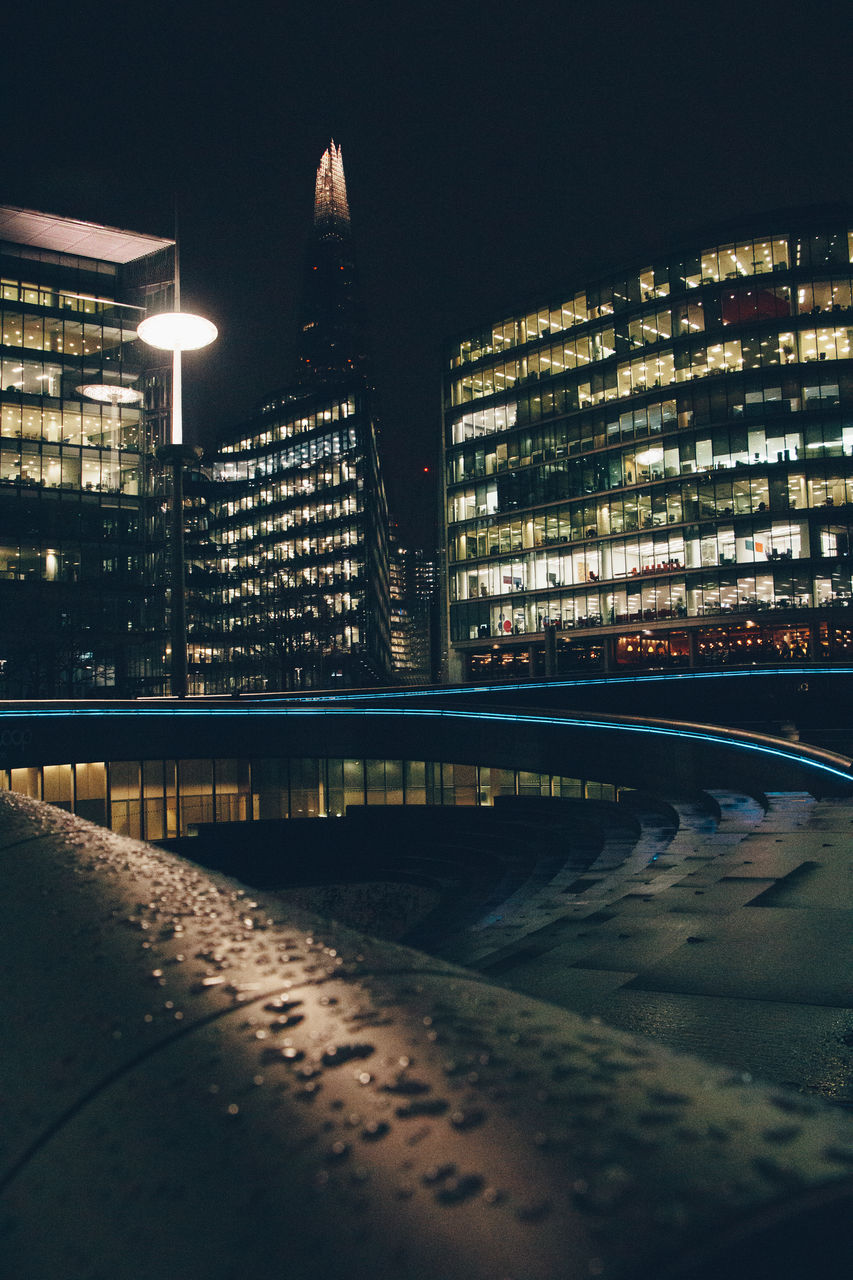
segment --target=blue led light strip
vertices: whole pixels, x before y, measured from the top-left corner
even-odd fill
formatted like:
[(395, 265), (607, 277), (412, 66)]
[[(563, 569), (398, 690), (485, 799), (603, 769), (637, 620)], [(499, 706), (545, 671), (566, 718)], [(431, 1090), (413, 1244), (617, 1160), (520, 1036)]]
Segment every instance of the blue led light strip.
[(225, 717), (229, 718), (316, 717), (429, 717), (552, 726), (560, 728), (639, 734), (692, 740), (777, 758), (853, 784), (853, 774), (849, 767), (839, 768), (815, 757), (807, 747), (787, 748), (751, 739), (739, 731), (714, 731), (688, 724), (640, 723), (634, 721), (593, 719), (569, 715), (538, 714), (531, 712), (505, 712), (494, 710), (469, 710), (436, 708), (362, 707), (357, 708), (304, 706), (274, 707), (265, 706), (199, 707), (183, 705), (165, 708), (136, 708), (129, 709), (81, 708), (72, 710), (55, 708), (31, 709), (16, 712), (5, 708), (0, 711), (0, 716), (24, 716), (28, 718), (85, 717), (149, 719)]
[(423, 689), (404, 689), (353, 692), (335, 691), (313, 694), (295, 694), (282, 697), (257, 695), (265, 701), (279, 701), (292, 703), (318, 703), (370, 701), (460, 696), (476, 697), (482, 694), (516, 693), (531, 690), (609, 686), (615, 688), (623, 686), (667, 682), (749, 679), (785, 676), (813, 678), (822, 675), (845, 676), (853, 678), (853, 667), (786, 666), (732, 670), (655, 672), (627, 675), (587, 676), (581, 677), (458, 686), (435, 686)]

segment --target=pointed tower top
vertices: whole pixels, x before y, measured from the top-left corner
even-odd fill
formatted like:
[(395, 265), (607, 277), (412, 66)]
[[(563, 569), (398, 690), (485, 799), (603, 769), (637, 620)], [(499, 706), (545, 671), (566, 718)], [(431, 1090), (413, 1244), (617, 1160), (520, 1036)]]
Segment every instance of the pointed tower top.
[(315, 227), (327, 229), (350, 230), (350, 218), (342, 159), (342, 148), (336, 147), (333, 139), (324, 153), (317, 171), (315, 187), (314, 220)]

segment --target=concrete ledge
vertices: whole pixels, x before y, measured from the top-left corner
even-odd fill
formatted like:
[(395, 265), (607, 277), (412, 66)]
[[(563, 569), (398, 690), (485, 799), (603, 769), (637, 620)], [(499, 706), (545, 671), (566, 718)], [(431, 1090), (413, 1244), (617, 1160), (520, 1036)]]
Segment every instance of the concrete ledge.
[(461, 970), (281, 907), (158, 849), (128, 840), (33, 801), (0, 795), (0, 943), (8, 1005), (0, 1077), (5, 1107), (0, 1142), (0, 1270), (18, 1280), (164, 1280), (228, 1280), (253, 1274), (355, 1280), (379, 1275), (450, 1280), (618, 1277), (792, 1276), (844, 1265), (853, 1195), (853, 1124), (840, 1112), (747, 1081), (490, 985)]

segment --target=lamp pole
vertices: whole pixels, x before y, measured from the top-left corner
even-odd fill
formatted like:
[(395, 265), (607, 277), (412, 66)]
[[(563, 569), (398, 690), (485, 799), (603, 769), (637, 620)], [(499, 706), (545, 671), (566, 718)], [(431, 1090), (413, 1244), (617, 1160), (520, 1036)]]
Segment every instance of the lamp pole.
[[(170, 684), (172, 697), (183, 698), (187, 692), (187, 654), (183, 490), (183, 474), (185, 462), (198, 458), (198, 451), (183, 444), (181, 356), (182, 351), (199, 349), (208, 345), (217, 338), (217, 329), (211, 322), (199, 316), (177, 311), (147, 317), (137, 328), (138, 336), (151, 347), (172, 352), (171, 441), (157, 448), (156, 457), (171, 470), (170, 529), (171, 591), (170, 612), (171, 654)], [(176, 289), (176, 303), (180, 299)]]

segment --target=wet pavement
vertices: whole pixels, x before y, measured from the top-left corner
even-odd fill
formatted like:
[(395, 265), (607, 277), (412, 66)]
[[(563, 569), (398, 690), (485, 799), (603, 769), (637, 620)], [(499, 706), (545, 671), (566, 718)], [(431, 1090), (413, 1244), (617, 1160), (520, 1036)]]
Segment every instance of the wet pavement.
[(648, 859), (641, 848), (556, 902), (545, 925), (538, 922), (536, 905), (504, 923), (495, 919), (445, 952), (511, 988), (726, 1065), (849, 1105), (853, 1100), (853, 804), (846, 800), (817, 800), (803, 792), (767, 795), (765, 805), (748, 796), (716, 791), (717, 817), (700, 804), (672, 803), (680, 819), (677, 833)]

